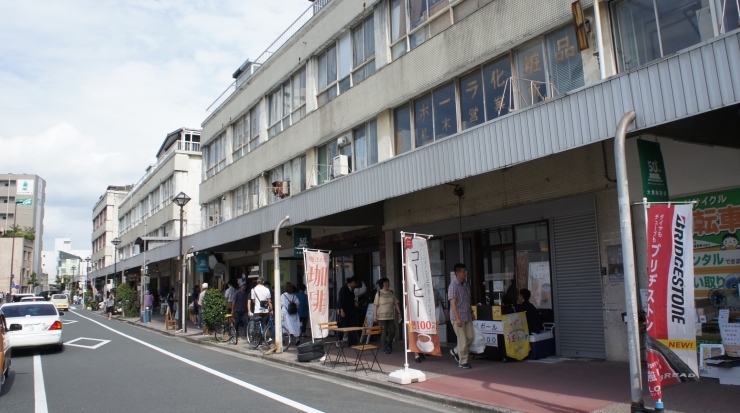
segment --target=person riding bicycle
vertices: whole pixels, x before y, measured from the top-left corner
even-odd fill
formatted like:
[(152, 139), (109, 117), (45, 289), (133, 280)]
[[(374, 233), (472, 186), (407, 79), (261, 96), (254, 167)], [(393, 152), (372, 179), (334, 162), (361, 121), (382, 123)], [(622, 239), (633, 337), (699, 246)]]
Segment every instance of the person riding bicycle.
[[(270, 291), (264, 286), (265, 280), (262, 276), (257, 279), (257, 285), (252, 290), (247, 304), (250, 317), (255, 316), (260, 317), (263, 326), (267, 325), (272, 306)], [(254, 308), (254, 311), (250, 310)], [(252, 307), (253, 303), (254, 307)]]
[(233, 316), (234, 325), (236, 332), (237, 337), (240, 322), (244, 325), (245, 337), (247, 333), (249, 305), (248, 306), (249, 296), (247, 293), (247, 283), (243, 280), (239, 285), (239, 289), (233, 294), (233, 298), (231, 304), (231, 313)]

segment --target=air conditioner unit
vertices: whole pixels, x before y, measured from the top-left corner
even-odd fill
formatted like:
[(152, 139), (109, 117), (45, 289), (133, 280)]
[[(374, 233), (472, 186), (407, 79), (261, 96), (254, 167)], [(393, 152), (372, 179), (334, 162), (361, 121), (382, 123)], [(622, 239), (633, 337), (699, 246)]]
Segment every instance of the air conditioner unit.
[(274, 195), (283, 198), (290, 196), (290, 181), (276, 181), (272, 183), (272, 191)]
[(333, 158), (333, 176), (336, 177), (344, 176), (349, 174), (349, 163), (348, 156), (344, 155), (339, 155)]
[(348, 135), (344, 135), (346, 136), (341, 136), (337, 141), (337, 146), (341, 147), (344, 146), (349, 145), (351, 142)]

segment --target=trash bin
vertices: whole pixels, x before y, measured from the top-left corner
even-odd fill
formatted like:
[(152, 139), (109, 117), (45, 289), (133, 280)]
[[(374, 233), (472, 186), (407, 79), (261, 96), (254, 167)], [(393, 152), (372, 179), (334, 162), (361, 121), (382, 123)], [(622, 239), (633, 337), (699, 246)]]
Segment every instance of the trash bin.
[(151, 310), (147, 309), (148, 310), (142, 310), (141, 312), (142, 322), (145, 323), (149, 323), (151, 318)]

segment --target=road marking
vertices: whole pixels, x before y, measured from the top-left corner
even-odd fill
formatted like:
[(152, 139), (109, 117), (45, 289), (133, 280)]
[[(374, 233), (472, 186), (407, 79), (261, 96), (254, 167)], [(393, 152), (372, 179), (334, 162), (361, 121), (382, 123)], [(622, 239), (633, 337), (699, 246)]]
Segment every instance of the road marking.
[[(218, 377), (250, 390), (301, 411), (309, 413), (322, 413), (321, 411), (292, 400), (233, 377), (170, 352), (121, 332), (80, 314), (75, 314), (78, 316), (96, 324), (117, 334), (182, 362)], [(42, 413), (37, 410), (37, 413)]]
[(75, 320), (64, 320), (66, 321), (62, 321), (62, 324), (66, 325), (76, 323), (79, 321)]
[[(112, 341), (110, 340), (105, 340), (89, 338), (81, 337), (67, 342), (65, 342), (65, 345), (83, 348), (92, 349), (96, 349)], [(84, 340), (95, 341), (99, 342), (98, 344), (91, 346), (84, 345), (78, 344), (71, 344), (80, 340)]]
[(34, 383), (35, 405), (35, 413), (48, 413), (48, 409), (42, 368), (40, 355), (36, 352), (33, 359), (34, 369)]

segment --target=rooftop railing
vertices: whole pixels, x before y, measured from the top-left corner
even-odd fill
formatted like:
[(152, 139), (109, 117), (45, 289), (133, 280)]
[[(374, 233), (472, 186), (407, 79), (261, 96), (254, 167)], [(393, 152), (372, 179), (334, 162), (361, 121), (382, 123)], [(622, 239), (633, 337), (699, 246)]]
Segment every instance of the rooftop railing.
[(214, 107), (219, 108), (223, 102), (237, 90), (238, 86), (242, 84), (255, 73), (259, 71), (260, 67), (266, 62), (294, 35), (309, 21), (327, 4), (332, 0), (315, 0), (290, 26), (250, 64), (256, 68), (253, 70), (246, 70), (238, 76), (206, 110), (207, 111)]

